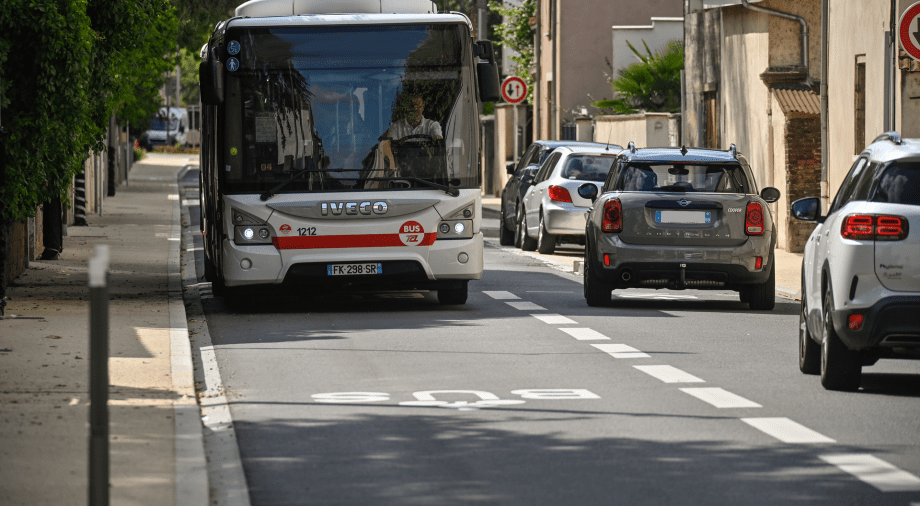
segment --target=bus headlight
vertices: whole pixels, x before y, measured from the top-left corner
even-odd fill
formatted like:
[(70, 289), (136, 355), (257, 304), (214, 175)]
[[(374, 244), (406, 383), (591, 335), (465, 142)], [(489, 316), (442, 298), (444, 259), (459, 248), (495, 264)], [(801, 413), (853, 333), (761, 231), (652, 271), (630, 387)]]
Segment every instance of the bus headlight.
[(238, 245), (265, 245), (272, 244), (272, 239), (276, 235), (272, 227), (263, 220), (247, 212), (244, 212), (237, 209), (231, 209), (231, 219), (234, 226), (234, 243)]
[(473, 237), (472, 228), (473, 220), (465, 220), (459, 219), (457, 220), (445, 220), (440, 223), (438, 227), (438, 232), (437, 239), (468, 239)]

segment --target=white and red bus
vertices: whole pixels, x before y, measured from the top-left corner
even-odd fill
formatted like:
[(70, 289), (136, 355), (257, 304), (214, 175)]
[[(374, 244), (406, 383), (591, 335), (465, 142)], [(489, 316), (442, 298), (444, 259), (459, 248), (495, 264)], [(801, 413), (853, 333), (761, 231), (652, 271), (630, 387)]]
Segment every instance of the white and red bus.
[(237, 7), (235, 17), (219, 23), (201, 55), (200, 82), (203, 106), (201, 169), (205, 270), (215, 295), (233, 295), (255, 285), (420, 290), (435, 290), (442, 304), (465, 304), (468, 280), (480, 279), (483, 271), (479, 102), (499, 99), (498, 76), (490, 41), (473, 41), (470, 20), (461, 13), (437, 13), (435, 3), (425, 0), (254, 0)]

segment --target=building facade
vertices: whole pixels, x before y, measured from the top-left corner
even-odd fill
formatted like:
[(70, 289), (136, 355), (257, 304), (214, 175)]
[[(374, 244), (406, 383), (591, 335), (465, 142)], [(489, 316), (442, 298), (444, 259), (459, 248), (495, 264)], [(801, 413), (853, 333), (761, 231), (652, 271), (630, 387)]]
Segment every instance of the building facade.
[(560, 139), (575, 136), (575, 119), (580, 116), (596, 114), (600, 111), (590, 105), (594, 101), (613, 98), (608, 76), (612, 75), (611, 60), (613, 53), (612, 27), (649, 25), (652, 17), (681, 17), (683, 10), (682, 0), (647, 0), (640, 2), (620, 0), (538, 0), (536, 23), (533, 127), (534, 139)]
[(920, 76), (898, 51), (891, 34), (901, 13), (913, 2), (890, 0), (685, 0), (685, 82), (682, 109), (684, 145), (727, 149), (731, 143), (748, 156), (760, 187), (779, 187), (783, 196), (773, 207), (778, 233), (777, 246), (793, 252), (801, 251), (812, 227), (789, 217), (790, 202), (806, 196), (823, 196), (826, 208), (848, 171), (856, 154), (882, 132), (898, 129), (906, 137), (920, 136), (920, 103), (908, 97), (920, 94)]

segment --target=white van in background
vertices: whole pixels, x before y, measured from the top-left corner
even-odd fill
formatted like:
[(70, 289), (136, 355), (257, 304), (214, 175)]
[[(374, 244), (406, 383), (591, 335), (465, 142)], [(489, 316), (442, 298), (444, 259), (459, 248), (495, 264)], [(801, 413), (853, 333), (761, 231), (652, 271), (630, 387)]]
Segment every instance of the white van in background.
[(157, 115), (151, 122), (150, 127), (145, 133), (142, 140), (143, 147), (151, 151), (155, 146), (179, 144), (184, 147), (187, 143), (187, 136), (189, 129), (189, 121), (187, 109), (171, 107), (173, 108), (161, 107)]

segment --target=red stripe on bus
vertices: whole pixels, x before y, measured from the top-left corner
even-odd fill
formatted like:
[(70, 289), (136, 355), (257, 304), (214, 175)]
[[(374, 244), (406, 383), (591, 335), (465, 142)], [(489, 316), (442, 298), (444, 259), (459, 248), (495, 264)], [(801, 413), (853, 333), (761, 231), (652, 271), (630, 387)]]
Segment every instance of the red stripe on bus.
[[(347, 235), (315, 236), (273, 237), (273, 243), (276, 248), (281, 250), (292, 249), (316, 249), (341, 248), (388, 247), (406, 246), (401, 240), (399, 234), (369, 234), (365, 235)], [(437, 233), (426, 233), (419, 246), (431, 246), (435, 241)]]

